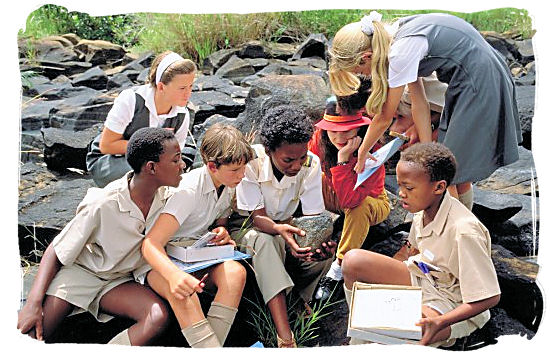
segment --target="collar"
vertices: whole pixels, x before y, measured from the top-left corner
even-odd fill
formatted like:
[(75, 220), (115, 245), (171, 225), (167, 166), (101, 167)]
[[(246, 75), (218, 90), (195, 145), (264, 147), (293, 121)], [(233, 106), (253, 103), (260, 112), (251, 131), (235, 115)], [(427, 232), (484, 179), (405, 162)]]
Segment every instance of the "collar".
[[(130, 216), (142, 220), (144, 220), (142, 212), (137, 206), (131, 198), (129, 190), (129, 183), (134, 174), (134, 171), (129, 171), (121, 178), (114, 182), (114, 187), (117, 191), (116, 198), (120, 212), (129, 212)], [(159, 187), (155, 193), (148, 215), (152, 215), (154, 211), (164, 206), (164, 201), (170, 196), (166, 191), (166, 187)]]
[(444, 228), (448, 217), (451, 206), (451, 199), (450, 194), (446, 191), (440, 206), (436, 215), (434, 219), (429, 224), (422, 228), (422, 222), (424, 211), (419, 213), (420, 216), (418, 220), (420, 233), (419, 234), (420, 237), (427, 237), (433, 234), (438, 236), (442, 234)]
[(265, 149), (263, 145), (260, 144), (255, 146), (259, 161), (259, 166), (260, 170), (258, 174), (258, 183), (272, 182), (273, 186), (280, 188), (287, 188), (296, 181), (297, 176), (293, 176), (291, 177), (284, 175), (280, 181), (274, 175), (270, 157), (265, 153)]

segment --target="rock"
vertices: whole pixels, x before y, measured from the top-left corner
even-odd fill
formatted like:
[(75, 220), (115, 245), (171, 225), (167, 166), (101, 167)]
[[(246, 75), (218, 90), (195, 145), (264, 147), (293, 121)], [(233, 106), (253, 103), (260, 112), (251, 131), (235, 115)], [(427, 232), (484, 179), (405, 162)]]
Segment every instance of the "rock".
[(293, 56), (297, 49), (295, 44), (285, 43), (270, 43), (272, 42), (266, 44), (266, 50), (270, 58), (280, 59), (285, 61)]
[(325, 211), (318, 215), (297, 217), (292, 219), (291, 224), (300, 229), (306, 232), (305, 236), (297, 235), (293, 235), (299, 247), (311, 247), (312, 251), (322, 247), (322, 243), (330, 240), (333, 232), (333, 222), (335, 218), (327, 211)]
[(143, 84), (147, 81), (149, 73), (149, 68), (147, 68), (142, 71), (141, 71), (139, 75), (137, 76), (136, 81), (137, 82), (141, 84)]
[(528, 72), (528, 73), (520, 78), (516, 79), (514, 79), (516, 86), (526, 86), (535, 85), (536, 81), (536, 77), (534, 73)]
[(233, 99), (228, 95), (224, 93), (215, 91), (200, 91), (196, 92), (192, 92), (190, 101), (195, 107), (195, 124), (203, 122), (208, 117), (214, 114), (220, 114), (225, 116), (234, 118), (235, 117), (244, 110), (244, 100)]
[(44, 145), (41, 133), (39, 130), (35, 130), (31, 131), (21, 131), (20, 159), (21, 163), (32, 162), (43, 162), (43, 153)]
[(481, 222), (486, 225), (489, 223), (501, 223), (509, 219), (519, 212), (522, 208), (522, 203), (513, 197), (512, 195), (494, 192), (489, 190), (482, 190), (474, 186), (474, 203), (472, 211)]
[(73, 80), (73, 86), (86, 86), (94, 89), (101, 90), (105, 89), (107, 84), (108, 79), (103, 70), (102, 70), (97, 66), (95, 66), (81, 74), (77, 75)]
[(41, 40), (48, 41), (56, 41), (60, 43), (63, 47), (69, 47), (69, 48), (73, 46), (73, 43), (67, 38), (63, 36), (49, 36), (41, 38)]
[(532, 121), (534, 114), (535, 92), (536, 91), (535, 86), (517, 86), (516, 89), (516, 96), (519, 115), (520, 123), (522, 131), (523, 141), (522, 146), (523, 146), (529, 149), (531, 148)]
[(222, 66), (234, 55), (240, 50), (238, 49), (223, 49), (213, 53), (209, 56), (203, 61), (203, 66), (202, 70), (204, 74), (211, 75), (213, 74)]
[(63, 75), (68, 76), (73, 76), (77, 74), (80, 74), (92, 68), (92, 64), (86, 62), (74, 61), (60, 62), (44, 61), (40, 61), (41, 66), (54, 67), (59, 68), (62, 72)]
[(515, 60), (516, 55), (517, 57), (517, 50), (513, 44), (508, 42), (506, 38), (500, 34), (495, 32), (487, 31), (480, 32), (489, 44), (501, 54), (502, 54), (505, 59), (510, 62)]
[[(386, 234), (385, 238), (380, 241), (376, 243), (372, 244), (369, 239), (372, 235), (369, 229), (369, 234), (365, 242), (361, 248), (385, 255), (389, 257), (393, 257), (401, 248), (404, 244), (408, 237), (409, 232), (405, 231), (401, 231), (391, 234)], [(408, 228), (410, 231), (410, 222)]]
[[(231, 125), (235, 125), (235, 118), (229, 118), (219, 114), (214, 114), (206, 119), (203, 123), (195, 124), (193, 127), (193, 136), (195, 140), (197, 146), (197, 150), (199, 150), (202, 143), (203, 136), (208, 128), (214, 124), (219, 123)], [(200, 153), (196, 153), (192, 168), (198, 168), (204, 164), (201, 157)]]
[(49, 126), (69, 130), (77, 131), (86, 129), (100, 122), (104, 122), (109, 111), (110, 111), (114, 103), (110, 102), (108, 103), (101, 103), (84, 106), (76, 106), (64, 104), (56, 107), (51, 112), (49, 122)]
[(50, 112), (53, 108), (59, 105), (61, 103), (58, 101), (49, 101), (41, 99), (31, 99), (33, 98), (26, 99), (24, 98), (22, 103), (21, 116), (21, 130), (26, 131), (38, 130), (45, 126), (49, 126), (49, 122)]
[(241, 46), (241, 48), (238, 53), (239, 58), (267, 58), (267, 54), (264, 47), (262, 45), (260, 41), (251, 41)]
[(122, 89), (130, 87), (134, 85), (126, 73), (121, 73), (114, 75), (108, 79), (106, 87), (107, 90), (110, 90), (114, 88), (120, 88)]
[(86, 171), (86, 157), (88, 145), (100, 131), (99, 127), (97, 126), (84, 130), (75, 132), (56, 128), (46, 128), (42, 130), (45, 148), (44, 149), (44, 160), (49, 169), (65, 173), (67, 168), (75, 168)]
[(292, 57), (293, 60), (309, 57), (319, 57), (324, 59), (328, 58), (327, 52), (328, 46), (328, 41), (324, 34), (310, 34), (308, 38), (298, 47), (295, 53)]
[(23, 91), (23, 95), (30, 96), (34, 96), (38, 94), (37, 90), (32, 90), (36, 85), (40, 85), (50, 83), (51, 80), (47, 77), (39, 74), (29, 73), (31, 74), (22, 75), (21, 80)]
[(74, 45), (78, 44), (78, 43), (81, 39), (80, 37), (73, 33), (67, 33), (69, 34), (64, 34), (60, 36), (68, 40)]
[(125, 50), (121, 46), (107, 41), (101, 40), (83, 40), (74, 46), (75, 48), (85, 54), (85, 61), (90, 63), (95, 66), (96, 65), (109, 64), (123, 58), (125, 54)]
[(225, 64), (216, 71), (215, 75), (220, 77), (229, 79), (235, 83), (235, 84), (239, 84), (243, 78), (244, 78), (255, 73), (254, 69), (249, 63), (242, 59), (236, 56), (232, 56)]
[(327, 63), (323, 58), (317, 57), (307, 57), (309, 58), (304, 58), (296, 60), (292, 60), (287, 63), (291, 66), (308, 66), (319, 69), (326, 70), (328, 69)]
[(224, 87), (229, 86), (235, 86), (231, 80), (223, 78), (213, 75), (204, 75), (196, 78), (193, 84), (193, 91), (208, 91), (212, 90), (217, 91)]
[(269, 63), (268, 59), (262, 58), (254, 58), (250, 59), (250, 58), (243, 59), (253, 67), (255, 71), (257, 71), (261, 70), (268, 65), (269, 65)]
[(492, 190), (500, 193), (515, 194), (523, 194), (527, 195), (532, 193), (531, 186), (532, 178), (535, 178), (535, 190), (538, 191), (538, 185), (533, 157), (531, 151), (519, 146), (519, 160), (509, 165), (500, 167), (487, 178), (477, 182), (475, 184), (480, 190)]
[(543, 310), (543, 299), (541, 291), (536, 282), (539, 267), (536, 263), (524, 261), (516, 257), (513, 253), (498, 245), (492, 245), (492, 257), (502, 294), (498, 307), (504, 309), (509, 315), (518, 320), (529, 330), (536, 332), (541, 321)]
[(322, 117), (325, 105), (325, 100), (330, 94), (328, 87), (324, 80), (319, 77), (308, 75), (277, 76), (273, 75), (257, 79), (251, 85), (249, 94), (245, 102), (245, 110), (237, 118), (237, 122), (236, 126), (244, 132), (248, 132), (259, 127), (262, 120), (263, 113), (270, 108), (284, 104), (289, 104), (298, 106), (304, 110), (315, 122)]
[(21, 40), (18, 42), (19, 46), (19, 52), (21, 57), (25, 57), (29, 59), (41, 61), (64, 62), (78, 60), (78, 55), (71, 49), (66, 47), (61, 43), (62, 39), (57, 40), (51, 39), (39, 39), (35, 40)]
[(534, 60), (535, 59), (534, 54), (532, 43), (532, 39), (528, 39), (520, 41), (516, 41), (516, 46), (518, 50), (519, 58), (518, 58), (521, 63), (525, 65), (526, 64)]

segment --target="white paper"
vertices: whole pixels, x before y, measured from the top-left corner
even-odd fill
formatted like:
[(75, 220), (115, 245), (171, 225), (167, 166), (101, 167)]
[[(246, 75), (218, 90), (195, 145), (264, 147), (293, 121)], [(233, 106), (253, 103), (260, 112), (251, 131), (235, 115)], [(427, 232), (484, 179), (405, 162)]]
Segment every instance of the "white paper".
[(354, 190), (367, 179), (383, 164), (392, 156), (397, 152), (399, 148), (404, 142), (401, 138), (396, 138), (373, 153), (371, 154), (378, 160), (376, 161), (368, 158), (365, 164), (365, 168), (362, 172), (357, 175), (357, 180), (355, 185)]
[(421, 328), (415, 325), (421, 318), (421, 304), (422, 294), (420, 289), (416, 290), (384, 289), (356, 289), (354, 296), (353, 313), (351, 319), (351, 327), (360, 328), (367, 328), (382, 327), (417, 331)]

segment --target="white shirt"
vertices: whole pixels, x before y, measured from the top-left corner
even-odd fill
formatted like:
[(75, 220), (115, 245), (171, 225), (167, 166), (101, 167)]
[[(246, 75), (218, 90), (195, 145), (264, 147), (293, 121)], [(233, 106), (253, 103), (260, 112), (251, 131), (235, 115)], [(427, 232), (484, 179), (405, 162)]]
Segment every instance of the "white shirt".
[(388, 61), (389, 59), (388, 83), (390, 88), (400, 87), (409, 83), (417, 80), (419, 63), (428, 53), (428, 42), (425, 36), (410, 36), (399, 39), (391, 44)]
[(230, 188), (225, 186), (219, 198), (218, 198), (215, 186), (209, 173), (205, 165), (182, 175), (183, 178), (179, 185), (176, 189), (171, 189), (174, 193), (167, 203), (162, 213), (174, 215), (181, 227), (171, 239), (171, 241), (180, 241), (184, 239), (194, 239), (198, 238), (208, 231), (208, 229), (217, 219), (228, 217), (231, 212), (231, 201), (235, 194), (235, 188)]
[(308, 151), (308, 158), (298, 174), (292, 177), (284, 176), (279, 182), (273, 173), (270, 157), (266, 155), (263, 145), (258, 144), (252, 146), (256, 152), (257, 158), (247, 164), (244, 178), (236, 188), (237, 200), (237, 209), (247, 212), (265, 208), (267, 216), (275, 221), (281, 221), (289, 219), (295, 212), (300, 201), (302, 206), (302, 212), (306, 215), (319, 214), (325, 210), (322, 192), (322, 186), (320, 162), (318, 157)]
[(173, 117), (180, 113), (185, 113), (186, 116), (182, 125), (175, 133), (176, 139), (178, 140), (181, 150), (184, 147), (189, 128), (190, 120), (190, 116), (187, 107), (173, 106), (167, 114), (158, 115), (156, 109), (154, 98), (155, 89), (149, 84), (145, 84), (134, 88), (123, 90), (115, 100), (113, 106), (107, 116), (104, 126), (116, 133), (122, 134), (133, 118), (135, 109), (135, 92), (144, 98), (146, 106), (150, 113), (149, 118), (149, 127), (162, 127), (166, 119)]

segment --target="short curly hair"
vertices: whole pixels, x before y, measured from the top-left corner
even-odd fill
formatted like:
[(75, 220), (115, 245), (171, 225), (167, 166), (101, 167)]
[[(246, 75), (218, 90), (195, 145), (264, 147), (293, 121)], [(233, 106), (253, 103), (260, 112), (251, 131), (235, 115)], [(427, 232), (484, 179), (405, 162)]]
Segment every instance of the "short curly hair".
[(150, 161), (158, 162), (162, 153), (164, 152), (164, 142), (172, 139), (176, 140), (174, 133), (170, 130), (162, 128), (146, 127), (138, 130), (131, 136), (128, 142), (126, 156), (126, 160), (136, 174), (140, 174), (143, 165)]
[(445, 146), (439, 143), (431, 142), (427, 143), (418, 143), (414, 144), (402, 152), (400, 157), (400, 161), (410, 162), (418, 165), (425, 170), (430, 177), (431, 182), (445, 180), (449, 186), (450, 185), (456, 173), (457, 165), (455, 157), (451, 151)]
[(260, 142), (268, 149), (273, 152), (284, 143), (291, 144), (295, 144), (308, 143), (313, 134), (313, 128), (312, 119), (303, 109), (298, 106), (292, 105), (281, 105), (269, 109), (265, 114), (260, 129)]
[(365, 108), (366, 104), (372, 90), (372, 83), (370, 78), (363, 76), (359, 76), (360, 81), (360, 85), (356, 93), (352, 94), (348, 96), (337, 96), (337, 105), (341, 115), (352, 115), (356, 113), (363, 108)]

